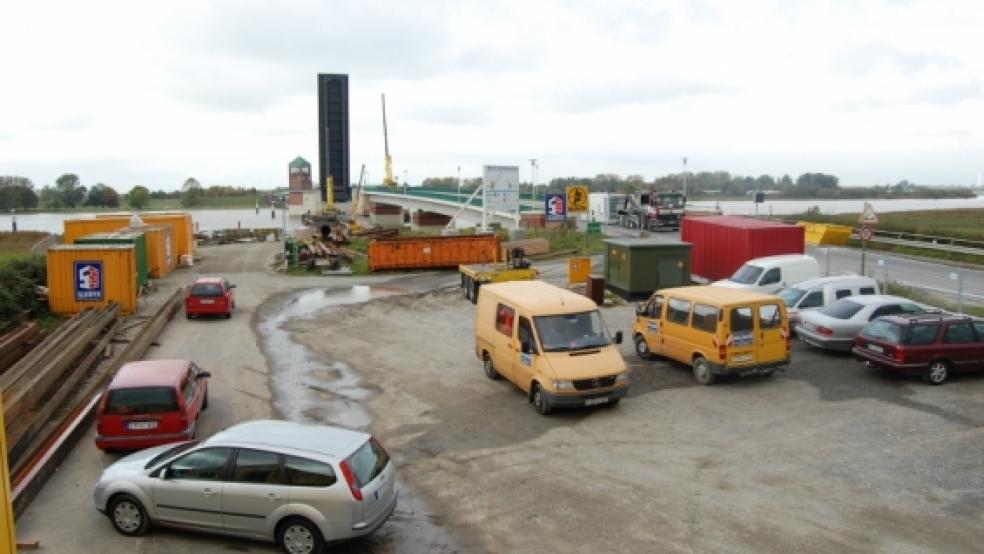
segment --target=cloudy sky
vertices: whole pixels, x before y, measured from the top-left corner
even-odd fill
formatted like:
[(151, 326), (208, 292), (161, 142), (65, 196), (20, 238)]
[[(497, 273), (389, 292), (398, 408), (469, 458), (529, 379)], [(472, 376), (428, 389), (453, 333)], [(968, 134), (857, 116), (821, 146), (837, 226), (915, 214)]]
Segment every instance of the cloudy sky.
[(206, 185), (285, 186), (288, 162), (299, 154), (317, 163), (316, 73), (350, 74), (352, 179), (364, 162), (374, 183), (382, 179), (383, 141), (379, 94), (385, 91), (394, 169), (414, 183), (429, 175), (479, 175), (482, 164), (519, 164), (523, 180), (529, 180), (529, 158), (539, 159), (541, 182), (553, 177), (605, 173), (659, 175), (681, 171), (683, 155), (692, 171), (724, 170), (743, 175), (825, 172), (840, 176), (843, 185), (885, 184), (905, 179), (924, 184), (976, 184), (984, 164), (984, 5), (979, 0), (743, 1), (390, 1), (294, 1), (50, 2), (3, 2), (0, 63), (0, 174), (26, 175), (40, 187), (65, 172), (77, 172), (87, 186), (101, 181), (124, 191), (136, 184), (172, 190), (192, 175)]

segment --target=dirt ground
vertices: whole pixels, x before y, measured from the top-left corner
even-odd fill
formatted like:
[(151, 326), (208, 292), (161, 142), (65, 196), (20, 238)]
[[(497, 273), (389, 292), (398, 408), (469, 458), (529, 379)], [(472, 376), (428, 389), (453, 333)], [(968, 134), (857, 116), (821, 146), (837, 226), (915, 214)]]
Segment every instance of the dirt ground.
[[(473, 306), (459, 297), (453, 273), (407, 277), (296, 278), (275, 275), (267, 266), (278, 245), (256, 244), (207, 247), (203, 263), (168, 277), (169, 286), (187, 283), (197, 274), (223, 274), (237, 284), (237, 311), (231, 320), (186, 320), (179, 315), (162, 335), (149, 357), (190, 357), (212, 372), (210, 408), (200, 423), (206, 435), (245, 419), (287, 415), (336, 421), (340, 394), (344, 410), (368, 410), (366, 423), (393, 455), (401, 480), (401, 502), (390, 521), (369, 539), (340, 545), (334, 552), (792, 552), (979, 552), (984, 527), (984, 376), (961, 377), (941, 387), (929, 387), (914, 379), (867, 371), (848, 357), (817, 352), (795, 341), (790, 371), (765, 379), (725, 379), (708, 388), (695, 385), (687, 368), (667, 362), (637, 361), (628, 340), (620, 349), (632, 369), (630, 393), (619, 406), (537, 415), (517, 388), (504, 381), (487, 381), (473, 352)], [(91, 440), (83, 440), (16, 524), (20, 540), (38, 540), (47, 552), (276, 552), (272, 544), (157, 529), (139, 540), (120, 536), (91, 505), (91, 489), (102, 468), (119, 457), (98, 452)], [(391, 295), (351, 304), (333, 304), (304, 317), (291, 314), (305, 296), (347, 294), (356, 285), (370, 285)], [(631, 305), (602, 310), (610, 329), (628, 331), (633, 316)], [(277, 316), (291, 343), (269, 349), (269, 320)], [(548, 280), (564, 275), (560, 264), (544, 267)], [(301, 373), (284, 372), (298, 363)]]
[[(817, 352), (796, 342), (790, 371), (770, 378), (728, 379), (708, 388), (695, 385), (687, 368), (666, 362), (637, 361), (627, 340), (620, 350), (633, 369), (630, 394), (619, 406), (538, 416), (518, 389), (504, 381), (487, 381), (473, 352), (473, 308), (454, 291), (384, 298), (351, 310), (332, 310), (315, 319), (290, 325), (296, 339), (329, 358), (345, 360), (377, 393), (369, 400), (374, 430), (397, 456), (404, 479), (439, 508), (434, 514), (467, 552), (737, 552), (976, 552), (984, 532), (984, 377), (965, 377), (942, 387), (926, 387), (920, 381), (866, 371), (848, 357)], [(631, 306), (603, 310), (611, 330), (631, 328)]]

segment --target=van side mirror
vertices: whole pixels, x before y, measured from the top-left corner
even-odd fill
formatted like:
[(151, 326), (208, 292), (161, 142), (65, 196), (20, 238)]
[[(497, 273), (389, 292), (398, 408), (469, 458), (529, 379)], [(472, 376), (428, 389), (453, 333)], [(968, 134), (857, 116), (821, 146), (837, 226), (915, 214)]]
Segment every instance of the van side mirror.
[(646, 314), (646, 312), (645, 305), (641, 303), (637, 303), (635, 307), (635, 313), (637, 316), (641, 316)]
[(196, 374), (195, 378), (198, 379), (205, 378), (209, 378), (211, 377), (211, 373), (207, 371), (201, 371)]
[(162, 480), (167, 480), (169, 477), (169, 465), (164, 465), (156, 471), (156, 477)]
[(530, 342), (526, 340), (522, 340), (520, 344), (520, 349), (523, 354), (531, 354), (532, 350)]
[(614, 340), (615, 344), (621, 344), (623, 341), (623, 334), (621, 330), (620, 330), (615, 333)]

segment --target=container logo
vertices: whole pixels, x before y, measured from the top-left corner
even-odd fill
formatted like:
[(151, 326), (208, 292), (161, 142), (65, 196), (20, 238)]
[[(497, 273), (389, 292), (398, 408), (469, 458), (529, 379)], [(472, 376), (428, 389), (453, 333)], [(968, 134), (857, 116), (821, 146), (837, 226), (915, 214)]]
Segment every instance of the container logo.
[(104, 297), (104, 286), (103, 261), (74, 261), (74, 273), (75, 284), (74, 289), (76, 301), (101, 301)]
[(545, 207), (546, 221), (551, 222), (566, 221), (566, 200), (563, 194), (547, 194), (545, 197)]

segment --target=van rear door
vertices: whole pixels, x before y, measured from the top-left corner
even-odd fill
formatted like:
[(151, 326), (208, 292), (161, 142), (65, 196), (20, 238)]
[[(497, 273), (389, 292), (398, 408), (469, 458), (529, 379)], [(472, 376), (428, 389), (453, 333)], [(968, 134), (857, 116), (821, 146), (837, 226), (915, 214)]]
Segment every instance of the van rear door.
[(755, 347), (755, 358), (757, 363), (766, 363), (786, 359), (786, 341), (783, 312), (778, 302), (762, 302), (755, 305), (757, 324)]

